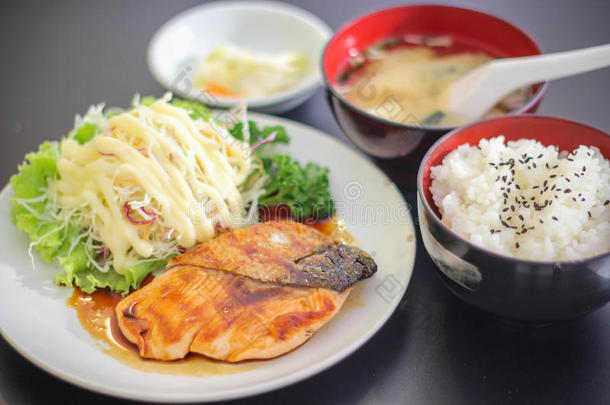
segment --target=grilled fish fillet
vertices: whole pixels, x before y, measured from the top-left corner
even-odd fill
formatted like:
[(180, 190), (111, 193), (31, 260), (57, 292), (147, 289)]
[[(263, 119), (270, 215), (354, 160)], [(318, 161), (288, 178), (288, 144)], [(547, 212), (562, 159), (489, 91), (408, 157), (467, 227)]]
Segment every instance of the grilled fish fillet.
[(260, 359), (276, 357), (295, 348), (304, 342), (339, 311), (355, 282), (371, 276), (377, 270), (374, 261), (359, 249), (339, 244), (313, 228), (295, 222), (279, 221), (258, 224), (222, 235), (170, 261), (167, 271), (154, 279), (151, 283), (122, 300), (116, 307), (119, 326), (126, 338), (136, 344), (142, 357), (163, 360), (181, 359), (191, 351), (216, 359), (234, 362), (249, 359)]

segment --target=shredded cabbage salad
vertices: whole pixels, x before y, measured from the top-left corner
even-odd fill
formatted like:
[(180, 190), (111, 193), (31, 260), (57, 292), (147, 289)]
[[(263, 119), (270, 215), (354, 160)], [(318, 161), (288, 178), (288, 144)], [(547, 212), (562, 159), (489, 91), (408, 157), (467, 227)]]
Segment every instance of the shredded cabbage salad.
[[(284, 204), (290, 207), (295, 218), (326, 217), (334, 213), (334, 201), (330, 196), (327, 170), (311, 163), (304, 167), (286, 155), (265, 155), (262, 151), (270, 144), (290, 141), (282, 126), (260, 128), (242, 113), (230, 124), (217, 121), (207, 109), (199, 103), (172, 98), (167, 95), (160, 99), (135, 97), (131, 109), (105, 109), (103, 104), (91, 106), (84, 116), (76, 116), (74, 129), (60, 142), (50, 141), (43, 143), (36, 152), (29, 153), (10, 182), (13, 191), (11, 215), (18, 229), (27, 232), (31, 238), (30, 253), (34, 247), (46, 262), (57, 260), (63, 270), (55, 275), (56, 284), (75, 285), (89, 294), (99, 288), (107, 288), (125, 295), (132, 289), (137, 289), (145, 277), (153, 271), (163, 269), (170, 258), (220, 233), (256, 222), (258, 207)], [(202, 208), (193, 216), (192, 207)], [(166, 188), (156, 187), (166, 181)]]

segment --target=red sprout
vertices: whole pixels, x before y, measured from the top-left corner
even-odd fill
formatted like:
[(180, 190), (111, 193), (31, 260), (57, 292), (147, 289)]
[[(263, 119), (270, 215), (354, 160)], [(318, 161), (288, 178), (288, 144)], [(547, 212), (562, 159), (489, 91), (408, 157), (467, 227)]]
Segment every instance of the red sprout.
[(215, 228), (223, 231), (230, 232), (231, 230), (231, 229), (227, 227), (223, 227), (220, 223), (216, 223)]
[(275, 138), (277, 135), (277, 131), (274, 131), (273, 133), (266, 138), (263, 139), (251, 146), (251, 150), (253, 150), (268, 142), (272, 142)]
[(129, 222), (135, 225), (143, 225), (152, 223), (157, 219), (157, 215), (156, 213), (147, 211), (144, 207), (140, 208), (141, 211), (148, 216), (152, 217), (148, 220), (139, 221), (135, 220), (131, 217), (131, 209), (127, 202), (125, 203), (123, 207), (124, 211), (126, 217)]
[(108, 248), (104, 246), (96, 250), (96, 253), (102, 253), (103, 255), (103, 256), (100, 261), (101, 264), (105, 264), (108, 258), (109, 253), (109, 249)]

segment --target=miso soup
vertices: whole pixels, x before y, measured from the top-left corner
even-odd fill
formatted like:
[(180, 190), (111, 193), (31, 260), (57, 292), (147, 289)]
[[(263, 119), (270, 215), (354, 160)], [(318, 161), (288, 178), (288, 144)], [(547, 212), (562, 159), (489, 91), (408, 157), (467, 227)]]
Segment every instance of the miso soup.
[[(338, 79), (338, 88), (347, 100), (356, 106), (382, 118), (410, 125), (425, 126), (453, 127), (465, 124), (469, 120), (446, 109), (445, 90), (467, 73), (494, 58), (482, 52), (457, 45), (448, 37), (422, 37), (419, 41), (412, 36), (402, 40), (390, 39), (377, 44), (351, 60), (348, 67), (342, 71)], [(504, 114), (524, 105), (531, 96), (531, 91), (529, 87), (517, 91), (508, 96), (488, 112), (485, 117)]]

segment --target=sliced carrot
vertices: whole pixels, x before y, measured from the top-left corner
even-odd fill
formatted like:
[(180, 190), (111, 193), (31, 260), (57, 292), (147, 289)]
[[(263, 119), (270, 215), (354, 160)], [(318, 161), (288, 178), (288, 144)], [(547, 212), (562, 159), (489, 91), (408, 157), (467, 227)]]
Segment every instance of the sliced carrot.
[(144, 234), (142, 238), (142, 240), (148, 240), (149, 233), (150, 231), (151, 223), (149, 223), (144, 225)]
[(117, 180), (116, 178), (116, 183), (121, 184), (125, 183), (132, 184), (137, 184), (137, 182), (135, 179), (123, 178), (118, 178)]
[(221, 96), (236, 97), (240, 97), (241, 95), (237, 93), (234, 92), (223, 85), (220, 84), (215, 82), (207, 82), (205, 86), (206, 90), (211, 93), (215, 95)]

